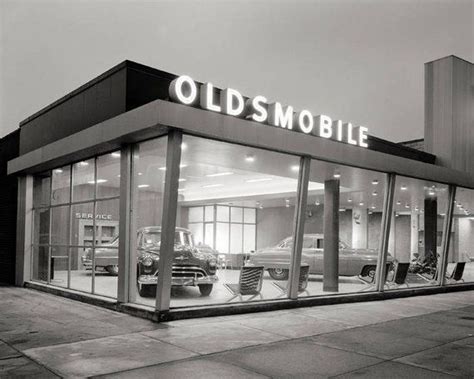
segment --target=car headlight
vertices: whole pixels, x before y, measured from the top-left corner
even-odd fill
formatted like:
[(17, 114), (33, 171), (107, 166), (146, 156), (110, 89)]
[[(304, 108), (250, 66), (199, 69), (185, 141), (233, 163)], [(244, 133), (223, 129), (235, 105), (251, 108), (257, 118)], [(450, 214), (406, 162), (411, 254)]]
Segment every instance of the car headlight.
[(152, 266), (153, 264), (153, 259), (151, 257), (147, 257), (142, 260), (142, 264), (147, 267)]

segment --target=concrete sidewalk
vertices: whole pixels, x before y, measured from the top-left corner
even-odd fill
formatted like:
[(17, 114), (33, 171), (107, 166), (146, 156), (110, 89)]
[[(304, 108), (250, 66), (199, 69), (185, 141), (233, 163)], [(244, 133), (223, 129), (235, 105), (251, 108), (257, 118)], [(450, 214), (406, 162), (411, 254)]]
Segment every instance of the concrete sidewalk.
[(151, 378), (210, 378), (319, 377), (424, 378), (474, 377), (474, 291), (443, 294), (373, 302), (333, 305), (253, 314), (175, 321), (161, 324), (28, 289), (0, 286), (0, 377), (31, 377), (40, 378), (97, 376)]

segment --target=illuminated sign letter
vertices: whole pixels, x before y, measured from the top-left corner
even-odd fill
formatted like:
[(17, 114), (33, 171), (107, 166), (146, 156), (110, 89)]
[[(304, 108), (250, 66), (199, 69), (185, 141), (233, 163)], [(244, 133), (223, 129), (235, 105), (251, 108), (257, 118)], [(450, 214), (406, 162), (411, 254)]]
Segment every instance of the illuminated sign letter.
[(200, 94), (200, 106), (204, 109), (217, 112), (221, 112), (221, 108), (219, 105), (215, 105), (213, 100), (214, 98), (214, 88), (212, 84), (210, 83), (205, 83), (201, 85)]
[(360, 126), (359, 129), (359, 146), (366, 148), (368, 147), (367, 141), (368, 135), (367, 137), (368, 128), (366, 127)]
[(307, 134), (311, 133), (313, 129), (314, 123), (313, 117), (311, 113), (307, 110), (301, 110), (303, 111), (299, 112), (297, 117), (298, 125), (301, 131)]
[(197, 94), (197, 88), (195, 82), (188, 76), (184, 75), (177, 78), (172, 81), (169, 87), (169, 94), (172, 100), (179, 102), (183, 104), (188, 105), (192, 104), (196, 100)]
[(332, 125), (332, 121), (330, 117), (324, 115), (320, 115), (316, 117), (317, 121), (318, 127), (319, 136), (325, 138), (331, 138), (333, 134)]
[(221, 105), (223, 112), (229, 115), (234, 116), (239, 116), (243, 112), (244, 108), (244, 100), (242, 95), (236, 90), (229, 88), (221, 91), (220, 100)]
[(267, 111), (263, 105), (267, 102), (266, 98), (262, 96), (257, 96), (247, 100), (246, 105), (247, 110), (248, 108), (248, 114), (245, 118), (258, 122), (266, 122), (268, 115)]
[(353, 145), (357, 145), (357, 139), (356, 141), (353, 137), (354, 128), (352, 124), (351, 123), (347, 123), (347, 141), (348, 143)]
[(284, 111), (280, 102), (276, 102), (269, 105), (269, 114), (268, 121), (271, 125), (275, 126), (279, 126), (284, 128), (292, 129), (293, 125), (293, 107), (288, 105)]
[(336, 139), (339, 141), (343, 141), (343, 125), (341, 120), (336, 120), (333, 122), (333, 126), (334, 124), (336, 128)]

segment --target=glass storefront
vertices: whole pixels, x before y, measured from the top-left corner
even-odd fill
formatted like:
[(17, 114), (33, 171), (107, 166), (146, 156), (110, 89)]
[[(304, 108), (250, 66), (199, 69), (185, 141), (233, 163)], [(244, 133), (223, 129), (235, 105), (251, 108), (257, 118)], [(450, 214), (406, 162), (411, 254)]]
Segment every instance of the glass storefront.
[(117, 293), (120, 171), (120, 152), (115, 152), (60, 168), (35, 176), (33, 192), (34, 221), (33, 226), (34, 233), (33, 237), (32, 278), (52, 285), (115, 298)]
[[(172, 308), (289, 298), (290, 287), (297, 288), (297, 297), (345, 294), (381, 290), (376, 273), (381, 269), (386, 291), (440, 285), (443, 242), (449, 198), (449, 185), (394, 175), (393, 205), (386, 207), (389, 174), (193, 136), (184, 135), (181, 144), (174, 238), (171, 273), (170, 304)], [(164, 205), (167, 163), (168, 135), (135, 144), (130, 147), (129, 171), (122, 167), (124, 150), (109, 153), (35, 175), (33, 183), (33, 218), (32, 279), (55, 286), (113, 298), (118, 295), (120, 208), (125, 204), (120, 194), (129, 193), (130, 215), (125, 224), (129, 233), (126, 251), (130, 282), (126, 295), (129, 302), (155, 307), (159, 272)], [(474, 280), (474, 190), (457, 187), (445, 283), (450, 285)], [(298, 189), (307, 182), (305, 208), (298, 209)], [(383, 238), (388, 244), (384, 268), (378, 267)], [(387, 236), (383, 236), (383, 223), (391, 220)], [(120, 183), (129, 183), (130, 188), (124, 192)], [(393, 209), (386, 215), (383, 209)], [(296, 230), (303, 230), (295, 237)]]

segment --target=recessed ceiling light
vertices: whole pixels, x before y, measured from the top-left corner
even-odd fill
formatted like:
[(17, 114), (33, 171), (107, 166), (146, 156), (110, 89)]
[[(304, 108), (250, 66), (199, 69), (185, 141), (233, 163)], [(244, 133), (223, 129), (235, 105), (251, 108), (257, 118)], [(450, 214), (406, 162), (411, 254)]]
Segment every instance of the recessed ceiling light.
[(344, 208), (339, 208), (339, 212), (344, 212), (347, 210)]
[(434, 190), (431, 190), (427, 193), (431, 196), (434, 196), (436, 194)]
[(410, 206), (407, 202), (407, 204), (405, 204), (405, 208), (408, 209), (410, 208)]
[(144, 174), (142, 172), (138, 172), (138, 176), (142, 176)]
[(376, 209), (376, 207), (377, 206), (373, 205), (372, 204), (371, 209)]
[(78, 165), (84, 167), (89, 165), (89, 163), (85, 161), (82, 161), (78, 163)]
[(373, 185), (376, 185), (380, 182), (376, 179), (374, 179), (372, 182)]
[(137, 186), (139, 187), (137, 188), (147, 188), (151, 186), (148, 184), (141, 184)]
[(255, 160), (255, 159), (254, 155), (250, 154), (247, 154), (245, 158), (246, 161), (249, 162), (254, 162)]
[(111, 156), (115, 158), (120, 158), (121, 154), (120, 152), (114, 152), (110, 154), (112, 155)]
[(187, 145), (184, 141), (181, 145), (181, 149), (184, 150), (188, 149), (187, 148)]
[(321, 204), (319, 200), (318, 199), (315, 203), (316, 206), (319, 206)]
[(292, 165), (291, 168), (292, 171), (299, 171), (299, 165)]
[(334, 178), (340, 178), (341, 176), (342, 175), (338, 172), (335, 172), (333, 175)]
[(374, 213), (371, 211), (369, 211), (368, 214), (371, 215)]
[[(166, 167), (164, 165), (163, 167), (159, 167), (159, 170), (164, 171), (166, 171)], [(188, 166), (186, 164), (182, 164), (181, 163), (180, 168), (184, 168)]]
[[(105, 179), (97, 179), (97, 182), (98, 184), (107, 182), (107, 180)], [(93, 184), (97, 183), (93, 180), (91, 181), (86, 182), (89, 184)]]
[(61, 169), (55, 169), (53, 172), (58, 174), (63, 173), (63, 170)]
[(446, 214), (445, 213), (441, 213), (440, 216), (444, 217)]
[(233, 172), (219, 172), (221, 173), (208, 174), (204, 176), (209, 177), (214, 177), (227, 176), (232, 175), (235, 173)]
[(402, 191), (407, 190), (407, 187), (404, 185), (403, 184), (400, 188)]
[(117, 177), (120, 178), (121, 176), (122, 175), (118, 174)]
[(397, 201), (396, 203), (397, 205), (401, 205), (401, 201)]
[(362, 206), (364, 205), (364, 202), (360, 202), (359, 205)]
[(187, 181), (187, 179), (183, 178), (179, 178), (178, 181), (181, 182)]
[(208, 184), (210, 185), (205, 185), (200, 188), (212, 188), (221, 187), (225, 185), (223, 184)]
[(350, 203), (353, 201), (352, 198), (348, 198), (347, 202), (348, 201)]
[(373, 191), (372, 196), (377, 196), (378, 195), (377, 191)]
[(271, 178), (254, 178), (256, 179), (251, 179), (245, 180), (245, 182), (250, 183), (261, 182), (274, 180)]

